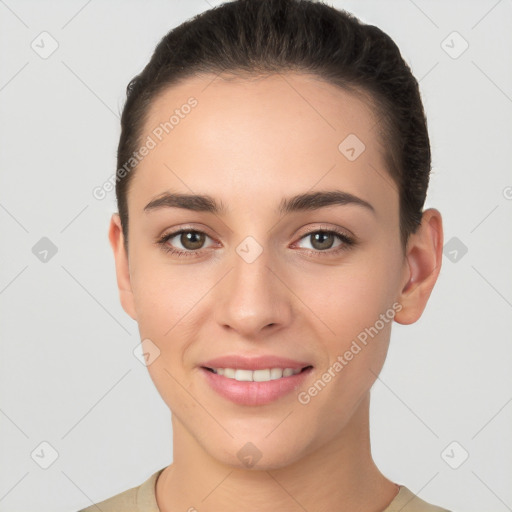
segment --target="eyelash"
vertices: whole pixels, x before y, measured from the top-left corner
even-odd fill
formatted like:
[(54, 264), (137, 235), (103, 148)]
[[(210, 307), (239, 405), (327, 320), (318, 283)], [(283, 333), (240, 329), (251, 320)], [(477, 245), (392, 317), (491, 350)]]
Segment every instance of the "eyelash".
[[(333, 234), (343, 243), (335, 249), (320, 250), (306, 249), (307, 253), (314, 256), (333, 256), (347, 250), (356, 245), (356, 241), (344, 233), (333, 229), (316, 229), (303, 235), (299, 240), (301, 240), (317, 233)], [(184, 256), (185, 257), (196, 256), (204, 249), (192, 250), (181, 250), (170, 247), (167, 243), (169, 240), (183, 233), (194, 233), (208, 235), (204, 232), (199, 230), (183, 228), (177, 231), (163, 235), (156, 242), (165, 253), (180, 257)]]

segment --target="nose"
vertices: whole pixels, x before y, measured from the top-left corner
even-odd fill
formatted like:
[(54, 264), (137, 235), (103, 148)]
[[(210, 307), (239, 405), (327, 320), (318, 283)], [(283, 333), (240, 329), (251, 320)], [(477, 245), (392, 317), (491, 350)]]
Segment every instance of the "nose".
[(286, 278), (280, 268), (279, 262), (271, 258), (269, 250), (264, 249), (253, 262), (242, 252), (234, 252), (229, 263), (231, 269), (221, 282), (216, 288), (215, 304), (216, 320), (225, 330), (232, 330), (245, 339), (257, 339), (281, 329), (290, 323), (292, 316), (292, 306), (291, 299), (293, 295), (286, 286)]

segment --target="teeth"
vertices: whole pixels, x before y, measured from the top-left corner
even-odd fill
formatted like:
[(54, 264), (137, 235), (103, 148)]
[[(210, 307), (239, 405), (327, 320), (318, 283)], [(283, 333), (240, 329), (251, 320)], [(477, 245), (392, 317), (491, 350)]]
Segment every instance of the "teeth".
[[(225, 368), (227, 369), (220, 369), (223, 370), (223, 374), (225, 377), (234, 379), (235, 377), (235, 370), (230, 368)], [(215, 372), (215, 369), (214, 370)]]
[(212, 370), (219, 375), (239, 381), (244, 381), (265, 382), (291, 376), (300, 373), (301, 369), (295, 370), (291, 368), (273, 368), (257, 370), (251, 370), (227, 368), (213, 368)]
[(234, 376), (235, 380), (242, 381), (252, 381), (253, 379), (253, 373), (251, 370), (247, 370), (237, 369)]
[(256, 382), (263, 382), (271, 380), (271, 369), (264, 369), (260, 370), (256, 370), (252, 372), (252, 380)]
[(278, 368), (274, 368), (270, 370), (270, 379), (273, 380), (277, 379), (282, 377), (283, 373), (282, 369)]

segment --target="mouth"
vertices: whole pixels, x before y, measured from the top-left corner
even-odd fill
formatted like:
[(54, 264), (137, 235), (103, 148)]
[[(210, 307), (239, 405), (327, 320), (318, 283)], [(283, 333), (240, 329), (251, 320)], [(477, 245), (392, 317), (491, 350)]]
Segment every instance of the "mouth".
[(313, 372), (313, 365), (304, 365), (294, 368), (290, 366), (278, 367), (279, 366), (261, 367), (256, 369), (215, 366), (200, 366), (201, 373), (209, 389), (215, 391), (217, 395), (237, 405), (250, 406), (262, 406), (283, 399), (288, 398), (299, 389)]
[(259, 369), (251, 370), (252, 369), (230, 368), (218, 368), (202, 367), (203, 369), (220, 376), (240, 382), (267, 382), (293, 376), (313, 368), (310, 364), (301, 368), (279, 368), (281, 367)]

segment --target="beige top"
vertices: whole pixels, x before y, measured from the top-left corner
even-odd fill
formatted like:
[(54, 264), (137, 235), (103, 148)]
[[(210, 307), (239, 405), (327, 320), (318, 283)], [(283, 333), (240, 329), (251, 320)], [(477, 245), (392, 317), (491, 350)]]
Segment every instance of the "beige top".
[[(99, 509), (103, 512), (160, 512), (156, 500), (155, 487), (158, 476), (166, 468), (162, 468), (155, 473), (139, 486), (127, 490), (96, 504), (83, 509), (78, 512), (98, 512)], [(383, 512), (449, 512), (448, 510), (430, 504), (422, 500), (404, 486), (400, 484), (400, 489), (398, 494)]]

